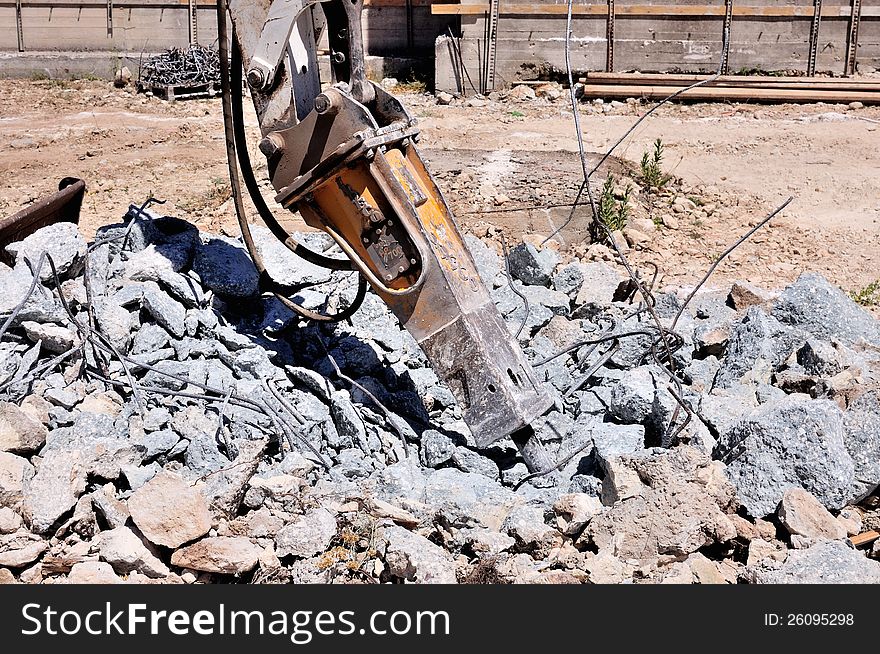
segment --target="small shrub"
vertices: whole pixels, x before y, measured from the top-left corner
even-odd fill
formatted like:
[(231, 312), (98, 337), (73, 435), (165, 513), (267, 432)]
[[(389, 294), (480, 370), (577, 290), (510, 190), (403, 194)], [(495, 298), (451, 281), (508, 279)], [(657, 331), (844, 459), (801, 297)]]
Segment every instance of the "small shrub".
[(858, 304), (864, 306), (880, 306), (880, 279), (870, 283), (861, 289), (850, 293), (851, 298)]
[(642, 180), (649, 189), (660, 190), (672, 179), (672, 176), (664, 173), (662, 169), (663, 151), (664, 147), (661, 139), (659, 137), (654, 143), (653, 153), (645, 151), (642, 157), (640, 166)]
[[(629, 201), (631, 196), (632, 188), (629, 184), (620, 198), (615, 196), (614, 191), (615, 179), (613, 175), (609, 175), (604, 183), (598, 206), (598, 221), (611, 232), (624, 229), (628, 221), (630, 213)], [(604, 241), (608, 235), (596, 225), (592, 236), (594, 241)]]

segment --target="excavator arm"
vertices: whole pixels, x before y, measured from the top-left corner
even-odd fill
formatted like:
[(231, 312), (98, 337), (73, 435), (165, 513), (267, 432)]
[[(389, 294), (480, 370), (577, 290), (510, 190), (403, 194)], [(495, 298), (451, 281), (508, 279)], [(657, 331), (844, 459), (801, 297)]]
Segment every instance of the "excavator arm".
[[(228, 0), (228, 12), (233, 26), (231, 67), (224, 71), (224, 104), (231, 175), (236, 183), (236, 157), (249, 192), (266, 224), (292, 251), (318, 265), (358, 271), (361, 283), (353, 305), (336, 316), (321, 315), (297, 305), (268, 274), (254, 245), (243, 210), (238, 212), (243, 237), (261, 274), (264, 290), (274, 292), (286, 305), (306, 318), (326, 321), (347, 318), (357, 308), (368, 284), (384, 301), (425, 352), (439, 378), (450, 387), (480, 448), (512, 435), (532, 472), (547, 469), (549, 464), (530, 426), (553, 405), (494, 305), (445, 200), (418, 152), (419, 131), (415, 121), (398, 99), (366, 78), (361, 27), (362, 0)], [(259, 149), (265, 156), (277, 203), (300, 214), (307, 224), (330, 235), (348, 259), (332, 259), (306, 249), (284, 230), (263, 201), (252, 173), (243, 126), (240, 89), (244, 69), (262, 134)], [(318, 39), (326, 30), (332, 78), (323, 90), (318, 68)], [(221, 19), (220, 50), (226, 49), (226, 21)], [(225, 17), (227, 0), (220, 0), (219, 15)]]

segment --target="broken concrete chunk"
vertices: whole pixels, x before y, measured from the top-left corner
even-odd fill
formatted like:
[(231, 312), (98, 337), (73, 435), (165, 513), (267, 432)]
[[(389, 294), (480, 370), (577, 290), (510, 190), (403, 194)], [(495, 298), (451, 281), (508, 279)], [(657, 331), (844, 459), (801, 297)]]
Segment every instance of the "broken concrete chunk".
[(725, 514), (733, 495), (733, 489), (707, 455), (689, 446), (683, 446), (653, 456), (633, 455), (618, 457), (619, 464), (632, 470), (645, 485), (639, 493), (618, 501), (607, 510), (593, 517), (586, 529), (588, 534), (598, 548), (613, 548), (617, 555), (626, 558), (651, 559), (660, 554), (689, 554), (713, 543), (726, 542), (736, 536), (735, 526)]
[(880, 562), (870, 560), (862, 553), (850, 547), (842, 541), (823, 541), (805, 549), (790, 551), (783, 565), (766, 561), (746, 570), (746, 579), (754, 583), (771, 584), (880, 584)]
[(35, 474), (35, 470), (31, 463), (26, 459), (7, 452), (0, 452), (0, 506), (7, 507), (16, 510), (20, 509), (25, 493), (25, 489), (29, 487), (31, 480)]
[(844, 415), (844, 444), (853, 460), (855, 468), (855, 480), (852, 492), (852, 501), (859, 501), (873, 491), (880, 482), (880, 387), (867, 390), (850, 402)]
[(196, 250), (192, 268), (199, 276), (203, 285), (220, 295), (236, 298), (244, 298), (256, 296), (259, 288), (259, 275), (247, 251), (242, 243), (234, 239), (218, 236), (204, 238)]
[(860, 307), (844, 292), (831, 284), (821, 275), (814, 273), (803, 273), (796, 282), (785, 289), (776, 302), (773, 308), (773, 316), (785, 324), (792, 325), (808, 332), (821, 339), (835, 338), (850, 346), (861, 339), (876, 346), (880, 346), (880, 323), (870, 314)]
[(74, 507), (79, 497), (86, 489), (88, 464), (80, 450), (55, 449), (44, 453), (36, 474), (27, 486), (22, 506), (24, 515), (33, 532), (41, 534), (47, 533), (63, 515)]
[(326, 550), (337, 533), (337, 523), (332, 513), (324, 508), (320, 508), (311, 511), (286, 526), (278, 532), (275, 538), (276, 554), (281, 557), (290, 555), (304, 558), (313, 556)]
[(779, 507), (778, 514), (780, 520), (790, 534), (813, 539), (822, 539), (837, 540), (847, 538), (846, 528), (812, 495), (801, 488), (789, 488), (784, 493)]
[(529, 243), (520, 243), (511, 249), (508, 256), (511, 275), (525, 284), (529, 285), (548, 286), (553, 272), (559, 261), (559, 256), (554, 250), (547, 248), (539, 250)]
[(721, 436), (715, 454), (727, 464), (727, 475), (737, 489), (737, 494), (742, 504), (752, 517), (762, 517), (774, 512), (787, 488), (799, 487), (809, 491), (828, 509), (840, 509), (850, 500), (854, 481), (854, 463), (846, 449), (843, 416), (836, 404), (826, 400), (812, 400), (806, 396), (793, 395), (764, 405)]
[[(6, 251), (15, 258), (17, 264), (27, 259), (35, 266), (44, 252), (50, 256), (61, 279), (78, 274), (83, 264), (86, 252), (86, 243), (80, 234), (76, 224), (68, 222), (60, 222), (41, 228), (21, 241), (6, 246)], [(40, 271), (40, 280), (47, 283), (53, 276), (51, 267), (48, 261), (44, 261)]]
[(0, 451), (6, 451), (20, 454), (33, 452), (39, 449), (45, 442), (48, 431), (44, 425), (30, 417), (16, 405), (8, 402), (0, 402)]
[(23, 321), (21, 327), (24, 329), (28, 339), (35, 343), (40, 342), (47, 351), (57, 353), (64, 353), (71, 349), (80, 342), (76, 333), (71, 329), (50, 323), (42, 323), (31, 321)]
[(99, 561), (83, 561), (73, 565), (67, 577), (67, 582), (73, 584), (91, 585), (92, 584), (116, 584), (123, 583), (122, 579), (115, 574), (112, 568), (108, 563)]
[(423, 537), (396, 525), (383, 528), (382, 534), (387, 542), (385, 561), (389, 574), (397, 578), (417, 583), (450, 584), (457, 583), (455, 572), (455, 561), (450, 553)]
[(252, 543), (250, 539), (242, 537), (209, 537), (177, 550), (172, 554), (171, 561), (172, 565), (189, 569), (222, 574), (240, 575), (255, 568), (263, 552), (262, 548)]
[(456, 448), (451, 439), (447, 436), (435, 430), (426, 430), (421, 434), (420, 449), (420, 457), (423, 465), (432, 468), (436, 468), (450, 460)]
[(147, 539), (156, 544), (174, 548), (205, 535), (211, 527), (211, 520), (207, 501), (201, 493), (187, 484), (178, 474), (167, 472), (160, 472), (132, 494), (128, 501), (128, 506), (134, 523)]
[(781, 323), (775, 318), (767, 315), (759, 307), (751, 307), (741, 321), (732, 326), (726, 350), (726, 355), (723, 359), (716, 380), (716, 387), (728, 388), (738, 384), (760, 383), (769, 384), (773, 372), (785, 362), (794, 350), (798, 348), (807, 338), (805, 333)]
[(602, 504), (599, 498), (582, 493), (570, 493), (559, 496), (552, 506), (557, 518), (557, 523), (563, 533), (570, 536), (578, 534), (584, 528), (591, 518), (602, 510)]
[(159, 578), (167, 576), (170, 572), (165, 564), (152, 553), (132, 530), (123, 526), (103, 532), (98, 536), (99, 555), (102, 560), (110, 564), (115, 572), (119, 574), (126, 574), (136, 571), (151, 578)]
[(768, 302), (774, 298), (771, 294), (747, 282), (741, 281), (736, 281), (732, 286), (728, 296), (728, 304), (738, 311), (744, 310), (752, 306), (761, 305)]

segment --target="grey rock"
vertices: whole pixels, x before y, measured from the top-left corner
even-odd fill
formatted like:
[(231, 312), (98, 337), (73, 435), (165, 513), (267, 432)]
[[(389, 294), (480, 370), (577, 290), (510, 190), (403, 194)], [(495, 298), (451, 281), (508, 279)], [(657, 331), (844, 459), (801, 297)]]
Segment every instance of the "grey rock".
[(559, 292), (565, 293), (570, 299), (574, 300), (581, 288), (585, 280), (585, 273), (583, 264), (576, 262), (571, 262), (559, 268), (553, 275), (551, 279), (551, 284), (553, 289)]
[(0, 509), (0, 534), (10, 534), (18, 531), (22, 524), (22, 518), (18, 513), (5, 506)]
[[(148, 464), (140, 466), (124, 466), (121, 471), (129, 487), (132, 491), (136, 491), (156, 476), (163, 468), (156, 462), (152, 462)], [(179, 443), (186, 444), (189, 442), (184, 440)]]
[(30, 482), (25, 492), (22, 505), (23, 513), (33, 532), (40, 534), (47, 533), (62, 516), (73, 508), (79, 497), (86, 490), (87, 468), (83, 454), (78, 450), (69, 451), (57, 449), (44, 454), (36, 474)]
[(77, 393), (71, 390), (63, 388), (49, 388), (44, 393), (44, 398), (53, 404), (70, 410), (84, 399)]
[(518, 549), (532, 553), (537, 558), (544, 558), (549, 554), (550, 550), (563, 544), (560, 532), (546, 524), (544, 518), (544, 511), (540, 508), (528, 505), (515, 507), (506, 518), (502, 526), (502, 531), (515, 539)]
[(760, 308), (752, 307), (737, 325), (733, 326), (724, 359), (716, 379), (716, 386), (726, 388), (739, 383), (769, 383), (773, 372), (806, 340), (806, 334), (781, 323), (773, 317), (767, 315)]
[(836, 348), (829, 342), (817, 339), (811, 338), (797, 351), (797, 363), (801, 365), (808, 374), (817, 376), (830, 377), (835, 375), (841, 371), (843, 367), (840, 356)]
[(216, 472), (223, 468), (230, 461), (220, 451), (213, 432), (195, 435), (190, 441), (185, 453), (184, 462), (187, 469), (198, 476), (202, 476)]
[[(24, 304), (12, 325), (18, 325), (25, 321), (48, 322), (63, 323), (66, 319), (66, 314), (61, 306), (54, 298), (49, 291), (38, 284), (33, 294), (27, 295), (34, 277), (23, 263), (12, 269), (4, 264), (0, 264), (0, 287), (4, 288), (0, 296), (0, 314), (8, 316), (24, 299)], [(44, 270), (49, 267), (44, 264)]]
[(822, 541), (806, 549), (790, 550), (784, 563), (774, 566), (771, 561), (766, 560), (746, 571), (746, 578), (753, 583), (768, 584), (875, 584), (880, 583), (880, 562), (870, 560), (866, 556), (841, 541)]
[[(278, 283), (290, 286), (319, 283), (330, 281), (331, 277), (331, 271), (325, 268), (314, 265), (294, 254), (265, 227), (253, 226), (251, 230), (256, 247), (270, 276)], [(304, 241), (302, 234), (293, 234), (300, 241)]]
[(6, 451), (20, 454), (36, 451), (46, 442), (47, 429), (43, 424), (33, 419), (16, 405), (8, 402), (0, 402), (0, 451)]
[(584, 280), (575, 297), (575, 304), (584, 315), (588, 317), (610, 306), (613, 301), (620, 299), (620, 294), (625, 285), (624, 279), (618, 274), (617, 270), (607, 264), (600, 262), (592, 262), (579, 265)]
[(615, 457), (640, 451), (645, 448), (645, 428), (640, 424), (621, 425), (603, 422), (596, 423), (591, 432), (594, 449), (594, 455), (601, 465)]
[(656, 391), (653, 374), (650, 368), (643, 366), (628, 371), (612, 388), (609, 409), (612, 416), (625, 423), (644, 423), (651, 413)]
[(810, 492), (828, 509), (841, 509), (851, 498), (854, 481), (854, 463), (845, 446), (845, 431), (842, 413), (835, 403), (825, 400), (811, 400), (806, 396), (792, 395), (763, 406), (720, 436), (715, 455), (727, 464), (727, 475), (737, 489), (739, 500), (751, 516), (759, 518), (774, 512), (787, 488), (800, 487)]
[(401, 506), (422, 517), (429, 519), (436, 514), (442, 514), (452, 523), (475, 523), (498, 531), (504, 519), (513, 507), (523, 503), (523, 498), (485, 476), (471, 473), (465, 473), (455, 468), (444, 468), (434, 471), (425, 471), (407, 459), (385, 468), (370, 480), (377, 497)]
[(79, 452), (86, 473), (110, 480), (118, 478), (124, 465), (139, 465), (143, 460), (144, 448), (130, 441), (109, 415), (93, 413), (78, 414), (72, 426), (52, 430), (48, 435), (46, 444), (40, 454), (44, 456), (54, 452)]
[[(164, 407), (156, 407), (146, 411), (143, 418), (143, 427), (145, 431), (150, 432), (158, 431), (168, 423), (171, 419), (171, 413)], [(149, 455), (149, 447), (148, 449), (148, 457)]]
[(204, 238), (196, 251), (193, 263), (193, 270), (199, 275), (203, 285), (219, 295), (242, 298), (253, 297), (258, 293), (259, 275), (243, 244), (230, 238), (216, 236)]
[(101, 299), (95, 302), (94, 313), (98, 328), (120, 352), (127, 352), (130, 335), (131, 314), (122, 306), (110, 300)]
[(844, 444), (855, 464), (855, 483), (852, 493), (852, 501), (857, 501), (866, 496), (880, 484), (880, 389), (873, 388), (867, 390), (851, 401), (844, 415)]
[(484, 285), (490, 290), (504, 283), (503, 272), (503, 264), (500, 256), (494, 249), (482, 240), (470, 234), (465, 234), (464, 239), (465, 243), (474, 260), (478, 272)]
[[(17, 263), (27, 259), (36, 265), (41, 254), (45, 252), (52, 257), (56, 270), (62, 279), (66, 276), (75, 276), (81, 268), (86, 252), (86, 243), (80, 234), (76, 224), (67, 222), (59, 222), (40, 229), (27, 237), (22, 241), (13, 243), (6, 246), (6, 251), (15, 258)], [(40, 273), (40, 279), (45, 282), (52, 279), (52, 271), (48, 261), (44, 261)]]
[(152, 553), (132, 530), (124, 526), (120, 526), (100, 534), (98, 538), (98, 548), (100, 559), (110, 564), (117, 574), (127, 574), (135, 571), (151, 578), (160, 578), (168, 576), (170, 572), (166, 565)]
[(185, 324), (186, 310), (184, 306), (170, 297), (160, 289), (158, 285), (152, 282), (145, 282), (144, 287), (142, 306), (153, 317), (155, 321), (172, 335), (181, 339), (185, 333)]
[(393, 525), (383, 528), (382, 535), (388, 543), (385, 554), (385, 560), (390, 576), (417, 583), (456, 584), (455, 562), (451, 554), (422, 536), (413, 533), (400, 526)]
[(454, 449), (452, 457), (453, 464), (463, 471), (469, 473), (481, 474), (495, 480), (499, 479), (500, 475), (497, 464), (493, 461), (468, 448), (459, 446)]
[(171, 451), (180, 439), (177, 433), (169, 429), (162, 429), (145, 433), (143, 437), (138, 440), (139, 444), (143, 446), (146, 451), (144, 457), (145, 461), (150, 461), (161, 455)]
[(275, 537), (276, 554), (281, 557), (290, 555), (303, 558), (310, 557), (325, 551), (330, 545), (337, 532), (337, 523), (332, 513), (322, 507), (311, 511), (300, 517), (280, 530)]
[(35, 472), (33, 465), (25, 458), (6, 452), (0, 452), (0, 506), (8, 507), (14, 510), (19, 510), (26, 491), (30, 484)]
[(559, 255), (554, 251), (548, 248), (539, 250), (529, 243), (520, 243), (511, 249), (509, 253), (509, 263), (511, 275), (525, 284), (545, 286), (549, 285), (552, 273), (559, 262)]
[(114, 485), (109, 483), (102, 488), (91, 494), (93, 507), (97, 514), (102, 516), (111, 529), (125, 525), (130, 516), (127, 505), (116, 498), (116, 493)]
[(277, 378), (282, 372), (271, 362), (268, 352), (262, 348), (255, 347), (236, 351), (229, 357), (220, 356), (224, 363), (230, 367), (240, 378), (262, 380)]
[(217, 338), (226, 348), (233, 352), (242, 349), (250, 348), (256, 346), (254, 338), (241, 333), (229, 326), (222, 325), (217, 327), (214, 331)]
[(691, 385), (695, 392), (708, 392), (713, 387), (717, 373), (720, 368), (720, 361), (715, 356), (710, 356), (703, 359), (693, 359), (682, 372), (685, 382)]
[[(162, 359), (151, 364), (157, 370), (149, 370), (142, 380), (142, 384), (146, 387), (156, 387), (174, 390), (182, 390), (186, 385), (191, 373), (195, 372), (188, 363)], [(174, 350), (161, 350), (156, 352), (163, 357)], [(147, 363), (143, 357), (132, 357), (138, 360)]]
[(168, 332), (163, 328), (156, 324), (147, 322), (140, 325), (133, 338), (131, 350), (132, 354), (150, 353), (164, 348), (169, 344), (170, 338)]
[(699, 413), (708, 426), (718, 434), (723, 434), (727, 432), (735, 425), (750, 414), (757, 406), (757, 400), (742, 394), (723, 394), (719, 392), (701, 396), (699, 404)]
[(174, 548), (205, 535), (211, 527), (211, 519), (206, 499), (197, 489), (190, 486), (176, 473), (162, 472), (134, 492), (128, 500), (128, 507), (135, 525), (150, 542), (168, 547)]
[(120, 288), (111, 296), (110, 300), (113, 304), (124, 307), (138, 306), (139, 308), (142, 301), (146, 284), (138, 282), (139, 283), (129, 283), (125, 284)]
[(24, 321), (20, 324), (29, 339), (33, 342), (41, 342), (43, 348), (48, 351), (60, 354), (66, 352), (79, 343), (79, 339), (77, 335), (73, 330), (50, 323), (39, 323), (31, 321)]
[(348, 391), (334, 391), (331, 395), (331, 404), (330, 411), (338, 434), (342, 441), (354, 446), (359, 447), (364, 451), (368, 451), (366, 429), (362, 419), (352, 403)]
[(420, 449), (420, 459), (424, 466), (435, 468), (451, 460), (456, 448), (451, 439), (447, 436), (435, 430), (426, 430), (421, 434)]
[(821, 339), (836, 338), (849, 345), (861, 339), (880, 347), (880, 323), (858, 305), (841, 290), (831, 284), (823, 277), (815, 273), (803, 273), (796, 282), (785, 289), (776, 302), (772, 311), (773, 316), (783, 323), (798, 327)]

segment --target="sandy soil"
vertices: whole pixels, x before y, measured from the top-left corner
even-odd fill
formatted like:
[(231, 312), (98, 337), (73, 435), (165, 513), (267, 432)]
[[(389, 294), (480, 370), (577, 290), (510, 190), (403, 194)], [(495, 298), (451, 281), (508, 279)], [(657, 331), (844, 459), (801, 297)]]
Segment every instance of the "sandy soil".
[[(880, 278), (880, 108), (849, 109), (842, 105), (800, 105), (694, 104), (662, 107), (617, 150), (616, 169), (635, 163), (656, 137), (666, 144), (665, 169), (680, 178), (676, 191), (716, 209), (681, 216), (679, 229), (658, 228), (649, 241), (631, 255), (638, 265), (653, 260), (662, 266), (665, 284), (692, 284), (725, 247), (791, 194), (796, 198), (789, 208), (718, 268), (716, 283), (737, 278), (776, 288), (806, 269), (818, 270), (849, 292)], [(119, 220), (130, 203), (139, 204), (149, 193), (168, 201), (163, 210), (214, 231), (237, 232), (229, 205), (219, 100), (195, 100), (170, 104), (97, 82), (1, 81), (0, 86), (0, 216), (9, 215), (40, 195), (52, 191), (60, 178), (71, 175), (84, 178), (89, 186), (82, 217), (82, 230), (90, 236), (97, 226)], [(534, 209), (529, 207), (571, 203), (581, 175), (572, 118), (565, 99), (439, 106), (428, 96), (404, 95), (403, 100), (422, 121), (422, 151), (463, 226), (482, 235), (498, 227), (514, 237), (529, 232), (547, 235), (567, 217), (568, 208)], [(586, 147), (592, 153), (605, 151), (645, 108), (626, 104), (607, 113), (585, 106), (582, 122)], [(578, 247), (586, 236), (583, 211), (557, 239), (563, 248)], [(668, 212), (671, 196), (646, 200), (655, 213)]]

